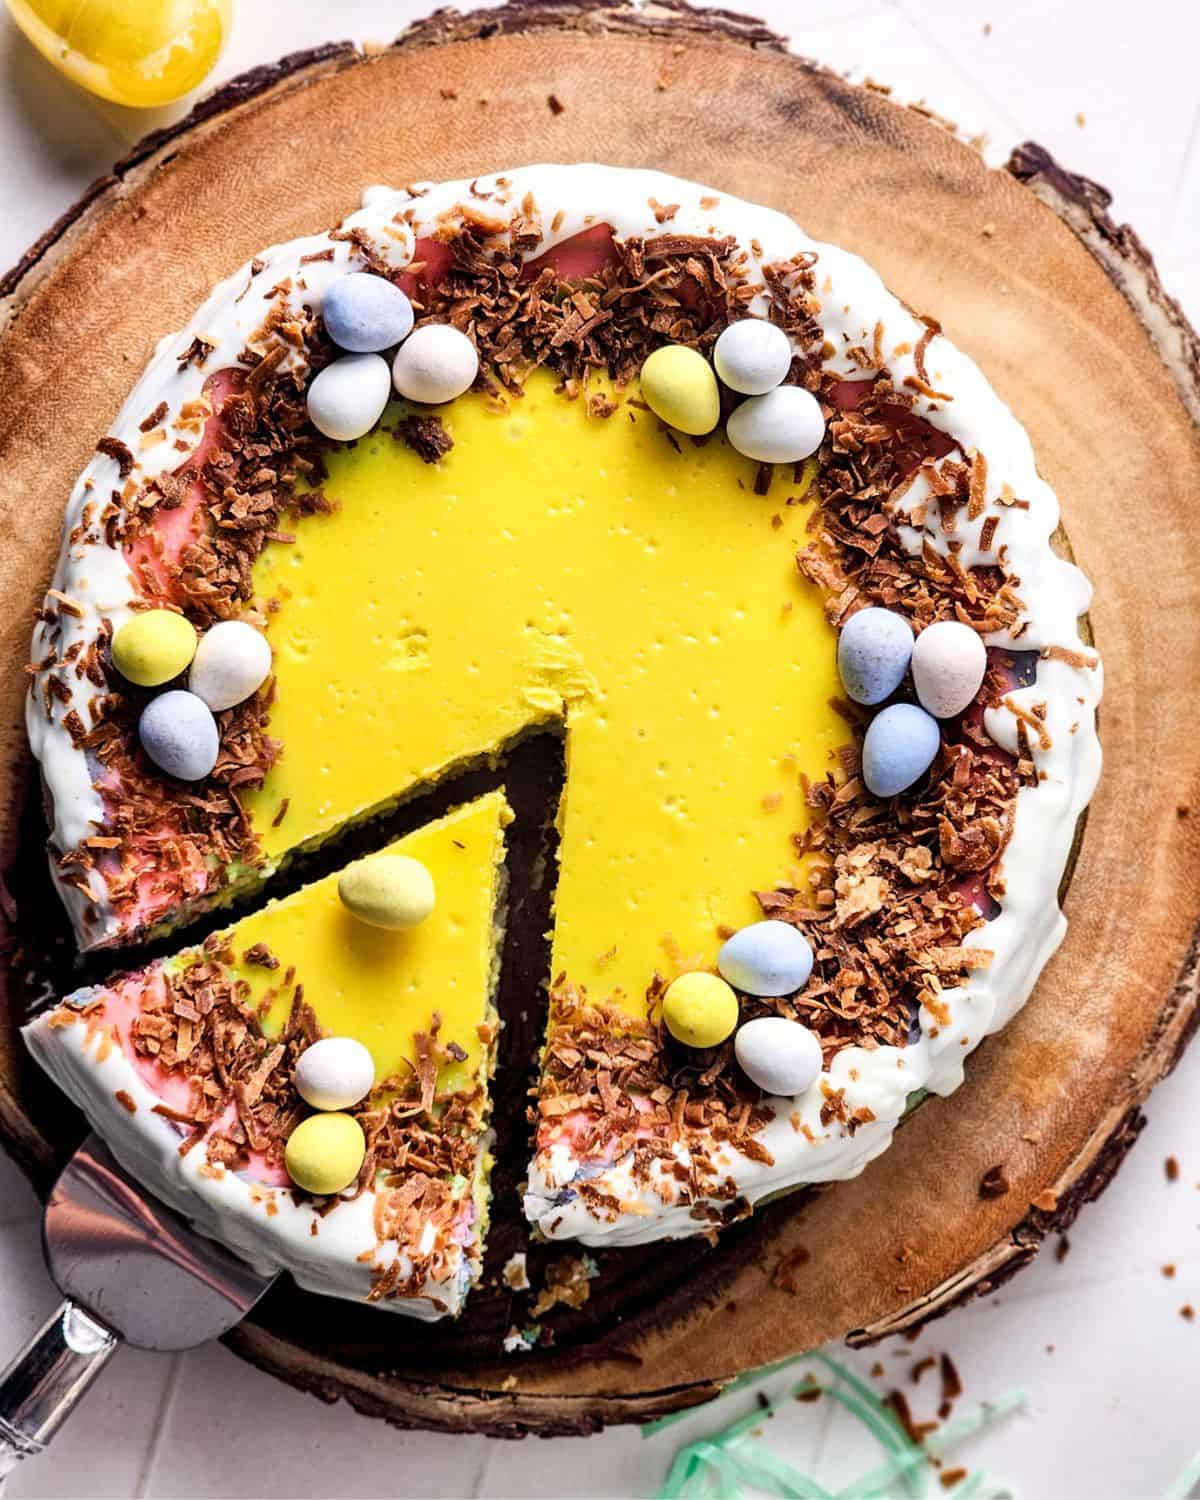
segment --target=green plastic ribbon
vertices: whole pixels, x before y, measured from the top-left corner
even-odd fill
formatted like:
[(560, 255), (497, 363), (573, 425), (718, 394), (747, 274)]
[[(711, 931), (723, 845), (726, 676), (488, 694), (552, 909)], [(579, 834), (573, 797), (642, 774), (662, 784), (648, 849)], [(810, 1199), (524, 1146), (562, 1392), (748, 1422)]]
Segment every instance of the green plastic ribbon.
[[(857, 1375), (822, 1352), (774, 1366), (773, 1371), (802, 1361), (823, 1366), (831, 1378), (822, 1384), (812, 1374), (783, 1394), (730, 1423), (723, 1430), (683, 1446), (675, 1455), (659, 1493), (659, 1500), (740, 1500), (749, 1491), (788, 1500), (925, 1500), (932, 1461), (1024, 1405), (1024, 1395), (1016, 1391), (946, 1426), (925, 1444), (914, 1443), (895, 1415)], [(815, 1389), (832, 1398), (868, 1429), (884, 1450), (885, 1461), (835, 1493), (771, 1453), (757, 1430), (782, 1408)], [(981, 1472), (969, 1476), (956, 1491), (957, 1500), (1011, 1500), (1011, 1494)], [(683, 1411), (647, 1426), (646, 1437), (693, 1413)], [(772, 1371), (761, 1371), (731, 1384), (731, 1390)], [(1187, 1491), (1182, 1490), (1170, 1500), (1181, 1500)]]
[(1200, 1452), (1185, 1467), (1168, 1488), (1163, 1500), (1187, 1500), (1193, 1490), (1200, 1482)]

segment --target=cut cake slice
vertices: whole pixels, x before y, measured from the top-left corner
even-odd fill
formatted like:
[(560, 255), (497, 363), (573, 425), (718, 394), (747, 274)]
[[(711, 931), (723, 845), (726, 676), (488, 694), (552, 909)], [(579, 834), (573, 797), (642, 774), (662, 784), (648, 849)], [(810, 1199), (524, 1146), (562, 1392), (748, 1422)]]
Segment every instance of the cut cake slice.
[[(503, 793), (493, 792), (400, 839), (386, 851), (418, 859), (433, 875), (437, 904), (424, 922), (408, 931), (387, 931), (358, 921), (340, 901), (334, 874), (258, 911), (196, 945), (110, 982), (81, 989), (29, 1024), (23, 1034), (35, 1057), (77, 1104), (123, 1166), (150, 1190), (265, 1273), (284, 1268), (307, 1290), (371, 1302), (425, 1320), (458, 1313), (480, 1269), (487, 1208), (489, 1079), (498, 1024), (493, 1005), (502, 906), (504, 829), (511, 817)], [(355, 1181), (340, 1194), (320, 1198), (295, 1186), (284, 1163), (289, 1134), (312, 1112), (295, 1088), (296, 1061), (321, 1036), (353, 1037), (372, 1053), (376, 1084), (352, 1112), (366, 1136), (366, 1157)]]

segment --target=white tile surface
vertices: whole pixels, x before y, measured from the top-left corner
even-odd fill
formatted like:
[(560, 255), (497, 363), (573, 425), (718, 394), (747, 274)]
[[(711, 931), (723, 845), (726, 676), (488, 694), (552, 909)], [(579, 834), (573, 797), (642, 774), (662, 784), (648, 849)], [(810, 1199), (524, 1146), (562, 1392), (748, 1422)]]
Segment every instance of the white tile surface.
[(253, 1496), (266, 1500), (286, 1500), (293, 1495), (379, 1497), (428, 1493), (474, 1495), (490, 1450), (482, 1440), (400, 1432), (340, 1405), (331, 1406), (281, 1385), (249, 1367), (222, 1346), (213, 1345), (185, 1356), (175, 1397), (162, 1428), (157, 1454), (148, 1469), (142, 1493), (160, 1500), (204, 1500), (208, 1497)]
[[(1136, 1500), (1157, 1496), (1200, 1443), (1200, 1324), (1183, 1321), (1178, 1307), (1200, 1301), (1200, 1057), (1199, 1048), (1151, 1101), (1149, 1127), (1112, 1189), (1082, 1215), (1063, 1263), (1047, 1254), (998, 1296), (941, 1320), (916, 1346), (901, 1342), (853, 1357), (862, 1374), (880, 1359), (894, 1381), (926, 1350), (951, 1350), (968, 1387), (960, 1408), (1019, 1386), (1029, 1394), (1029, 1412), (978, 1440), (965, 1457), (1008, 1479), (1027, 1500)], [(1200, 7), (1195, 0), (1146, 0), (1136, 11), (1101, 0), (768, 0), (746, 0), (808, 54), (892, 84), (989, 139), (989, 157), (999, 161), (1017, 140), (1030, 136), (1114, 190), (1116, 215), (1131, 220), (1159, 255), (1169, 287), (1200, 322), (1200, 111), (1194, 79), (1200, 48)], [(640, 1496), (654, 1494), (677, 1444), (717, 1428), (751, 1400), (740, 1392), (647, 1440), (627, 1429), (590, 1439), (513, 1445), (398, 1432), (287, 1389), (216, 1347), (170, 1360), (124, 1352), (46, 1456), (9, 1480), (8, 1495), (195, 1497), (330, 1495)], [(80, 96), (31, 53), (9, 25), (0, 23), (0, 140), (5, 206), (0, 225), (0, 263), (7, 264), (152, 121)], [(342, 35), (386, 40), (431, 5), (420, 0), (290, 0), (283, 5), (244, 0), (221, 77), (290, 49)], [(0, 1275), (6, 1293), (0, 1347), (16, 1346), (51, 1311), (55, 1297), (40, 1262), (34, 1198), (14, 1168), (0, 1158)], [(795, 1464), (812, 1464), (825, 1483), (858, 1472), (873, 1460), (858, 1431), (823, 1403), (789, 1407), (768, 1429), (771, 1443)], [(918, 1419), (933, 1410), (930, 1376), (912, 1394)], [(1184, 1175), (1168, 1186), (1162, 1162), (1177, 1155)]]
[[(25, 1463), (9, 1480), (3, 1492), (9, 1497), (51, 1497), (86, 1496), (90, 1500), (134, 1495), (141, 1482), (155, 1432), (170, 1393), (175, 1360), (127, 1349), (118, 1351), (109, 1368), (56, 1439), (52, 1454), (43, 1460)], [(3, 1347), (5, 1355), (35, 1333), (61, 1301), (42, 1263), (38, 1222), (27, 1217), (0, 1226), (0, 1285), (4, 1288)], [(6, 1174), (16, 1170), (6, 1161)]]

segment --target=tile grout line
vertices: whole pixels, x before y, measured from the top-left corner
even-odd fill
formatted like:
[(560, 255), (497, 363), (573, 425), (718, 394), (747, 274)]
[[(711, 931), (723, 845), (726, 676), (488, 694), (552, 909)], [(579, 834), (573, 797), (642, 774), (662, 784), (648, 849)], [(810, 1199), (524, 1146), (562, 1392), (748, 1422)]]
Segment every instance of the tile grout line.
[[(965, 69), (952, 52), (948, 51), (935, 31), (928, 31), (919, 17), (911, 12), (903, 0), (884, 0), (885, 5), (909, 24), (925, 44), (941, 58), (946, 66), (965, 84), (976, 91), (998, 117), (1006, 122), (1014, 137), (1013, 144), (1028, 133), (1019, 120), (994, 98), (990, 90), (972, 72)], [(956, 123), (961, 131), (966, 128), (961, 121)], [(928, 101), (933, 109), (938, 107), (936, 101)]]
[[(1171, 190), (1172, 206), (1169, 218), (1164, 230), (1162, 243), (1164, 260), (1173, 253), (1173, 244), (1181, 217), (1184, 191), (1193, 167), (1200, 159), (1200, 97), (1198, 100), (1180, 166)], [(1188, 259), (1186, 246), (1180, 255), (1182, 260)]]
[[(470, 1494), (472, 1500), (480, 1500), (484, 1493), (485, 1487), (493, 1458), (497, 1450), (495, 1441), (490, 1441), (485, 1438), (483, 1451), (481, 1459), (473, 1479)], [(529, 1442), (530, 1438), (523, 1440)]]
[[(868, 0), (864, 4), (840, 14), (823, 16), (809, 21), (798, 21), (797, 25), (802, 25), (804, 34), (816, 34), (842, 26), (853, 25), (885, 13), (888, 8), (888, 0)], [(790, 51), (795, 50), (797, 39), (793, 32), (782, 31)]]
[(148, 1491), (163, 1443), (171, 1410), (181, 1379), (186, 1351), (180, 1351), (171, 1356), (172, 1367), (164, 1384), (163, 1395), (158, 1408), (156, 1425), (147, 1447), (134, 1495), (136, 1500), (146, 1500)]

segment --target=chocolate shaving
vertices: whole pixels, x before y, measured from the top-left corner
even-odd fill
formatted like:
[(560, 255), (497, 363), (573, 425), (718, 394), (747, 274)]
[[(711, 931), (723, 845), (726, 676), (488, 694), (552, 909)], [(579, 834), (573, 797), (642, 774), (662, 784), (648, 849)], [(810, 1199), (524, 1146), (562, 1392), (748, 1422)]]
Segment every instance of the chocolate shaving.
[(1004, 1196), (1010, 1191), (1010, 1185), (1003, 1165), (996, 1165), (987, 1170), (980, 1182), (979, 1189), (979, 1196), (983, 1199), (992, 1199)]
[(96, 451), (116, 461), (120, 478), (124, 478), (132, 471), (135, 462), (133, 453), (125, 443), (112, 436), (105, 436), (100, 439), (96, 446)]
[(439, 416), (433, 415), (420, 416), (410, 415), (400, 421), (395, 432), (426, 464), (434, 464), (454, 447), (453, 440)]

